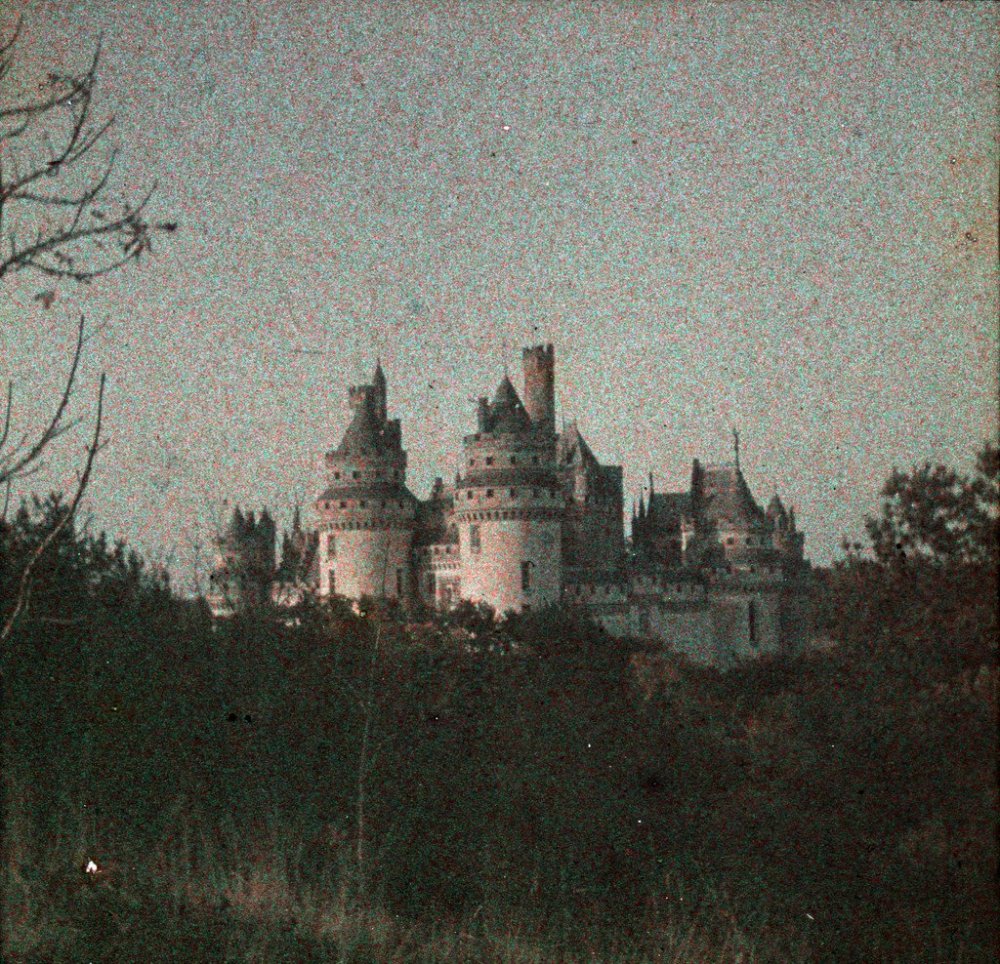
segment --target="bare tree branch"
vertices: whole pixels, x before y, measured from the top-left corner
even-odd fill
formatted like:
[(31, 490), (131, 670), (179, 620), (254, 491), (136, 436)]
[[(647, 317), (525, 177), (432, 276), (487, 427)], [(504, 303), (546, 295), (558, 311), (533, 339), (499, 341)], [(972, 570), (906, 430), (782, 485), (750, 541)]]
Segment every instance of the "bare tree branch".
[(30, 447), (20, 445), (8, 454), (4, 456), (3, 448), (7, 440), (11, 416), (13, 384), (9, 383), (3, 435), (0, 439), (0, 485), (24, 476), (33, 468), (47, 446), (57, 438), (76, 425), (76, 420), (64, 424), (63, 419), (74, 388), (84, 342), (85, 318), (82, 314), (78, 326), (77, 338), (70, 368), (59, 403), (47, 426)]
[[(145, 212), (156, 184), (139, 200), (114, 203), (108, 196), (117, 153), (111, 149), (103, 163), (95, 167), (88, 163), (93, 152), (102, 145), (116, 121), (113, 116), (99, 123), (92, 123), (92, 105), (101, 53), (99, 42), (87, 68), (79, 74), (50, 74), (47, 83), (49, 95), (24, 103), (2, 106), (3, 82), (11, 70), (20, 29), (19, 24), (11, 38), (0, 46), (0, 237), (4, 246), (0, 255), (0, 277), (23, 270), (84, 283), (113, 271), (151, 251), (153, 234), (175, 232), (176, 223), (148, 221)], [(24, 241), (25, 230), (34, 237)]]
[(105, 374), (100, 377), (94, 433), (88, 448), (87, 456), (83, 471), (80, 476), (73, 499), (60, 519), (52, 528), (30, 556), (21, 574), (15, 604), (0, 632), (0, 644), (9, 638), (20, 615), (27, 611), (30, 598), (31, 580), (34, 568), (58, 536), (73, 519), (88, 485), (96, 456), (102, 447), (100, 439), (102, 426), (105, 383)]
[[(115, 123), (114, 117), (94, 122), (92, 107), (101, 55), (100, 40), (86, 68), (75, 72), (50, 74), (36, 97), (6, 99), (22, 28), (19, 20), (7, 40), (0, 37), (0, 283), (7, 276), (22, 271), (83, 284), (139, 259), (151, 246), (153, 233), (174, 233), (176, 223), (148, 221), (145, 211), (156, 185), (137, 200), (115, 200), (110, 194), (117, 154), (109, 149), (103, 161), (97, 160)], [(85, 320), (81, 315), (70, 370), (54, 413), (45, 428), (32, 442), (26, 433), (11, 447), (14, 384), (9, 382), (0, 431), (0, 485), (4, 486), (3, 512), (6, 516), (12, 483), (36, 472), (49, 445), (79, 423), (66, 415), (75, 389), (84, 342)], [(17, 620), (29, 607), (33, 573), (43, 555), (72, 521), (88, 485), (101, 441), (105, 377), (100, 375), (95, 429), (72, 501), (28, 559), (20, 575), (16, 601), (0, 631), (0, 643), (9, 638)], [(48, 309), (56, 291), (46, 291), (35, 297)]]

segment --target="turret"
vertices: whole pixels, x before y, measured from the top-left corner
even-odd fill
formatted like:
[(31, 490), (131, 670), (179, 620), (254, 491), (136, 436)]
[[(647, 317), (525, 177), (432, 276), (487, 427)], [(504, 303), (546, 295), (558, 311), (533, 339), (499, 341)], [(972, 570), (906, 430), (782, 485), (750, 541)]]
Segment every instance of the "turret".
[(775, 529), (780, 531), (786, 528), (789, 522), (789, 516), (785, 509), (779, 496), (776, 492), (768, 506), (767, 511), (767, 515)]
[(555, 434), (537, 429), (508, 377), (503, 377), (491, 403), (480, 399), (477, 412), (478, 432), (465, 438), (462, 470), (455, 484), (454, 519), (458, 528), (462, 572), (461, 595), (473, 601), (484, 601), (501, 612), (558, 602), (561, 590), (561, 524), (563, 497), (555, 466)]
[(523, 349), (522, 357), (525, 407), (533, 425), (537, 430), (549, 434), (555, 434), (554, 348), (551, 343)]
[(337, 594), (358, 600), (363, 596), (408, 600), (412, 593), (411, 553), (417, 501), (405, 486), (407, 460), (399, 420), (386, 418), (386, 379), (378, 363), (372, 384), (350, 387), (348, 397), (353, 416), (338, 447), (325, 456), (327, 487), (317, 500), (317, 509), (321, 520), (318, 551), (319, 589), (322, 596)]

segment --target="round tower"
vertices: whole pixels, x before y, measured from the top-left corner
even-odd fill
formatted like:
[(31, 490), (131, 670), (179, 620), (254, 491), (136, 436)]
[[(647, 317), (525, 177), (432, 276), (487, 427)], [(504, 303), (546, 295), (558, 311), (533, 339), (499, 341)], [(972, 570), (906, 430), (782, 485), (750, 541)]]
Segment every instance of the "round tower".
[(524, 406), (535, 430), (555, 434), (555, 404), (554, 349), (551, 344), (523, 348), (522, 361), (524, 384)]
[(316, 502), (320, 522), (319, 545), (319, 590), (321, 597), (335, 594), (356, 600), (366, 596), (383, 599), (410, 600), (412, 593), (412, 548), (417, 501), (405, 486), (406, 454), (401, 445), (400, 421), (385, 419), (385, 381), (379, 365), (374, 384), (350, 388), (349, 397), (354, 414), (339, 447), (325, 456), (326, 489)]
[(500, 612), (536, 608), (559, 601), (561, 589), (561, 529), (564, 499), (555, 464), (555, 438), (546, 425), (535, 425), (508, 378), (503, 379), (492, 403), (479, 400), (479, 431), (464, 438), (463, 465), (455, 486), (454, 518), (459, 532), (462, 598), (486, 602)]

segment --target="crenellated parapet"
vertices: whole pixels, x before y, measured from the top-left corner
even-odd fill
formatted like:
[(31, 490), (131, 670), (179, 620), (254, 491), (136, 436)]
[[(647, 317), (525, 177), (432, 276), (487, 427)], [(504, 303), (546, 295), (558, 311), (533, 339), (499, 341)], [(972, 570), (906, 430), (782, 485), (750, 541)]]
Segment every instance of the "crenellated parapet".
[[(427, 499), (416, 499), (406, 486), (408, 462), (399, 419), (388, 417), (386, 378), (379, 362), (369, 383), (348, 388), (349, 422), (338, 444), (324, 455), (315, 529), (305, 533), (298, 517), (285, 540), (277, 583), (289, 591), (279, 598), (293, 601), (314, 588), (320, 596), (378, 597), (425, 609), (446, 610), (462, 600), (487, 603), (501, 614), (560, 602), (581, 608), (612, 636), (635, 636), (706, 662), (725, 665), (801, 644), (808, 630), (809, 565), (793, 511), (776, 494), (765, 510), (756, 502), (740, 466), (738, 437), (734, 432), (735, 461), (718, 464), (693, 463), (689, 487), (681, 492), (656, 492), (652, 474), (632, 513), (631, 543), (625, 541), (622, 467), (599, 462), (574, 419), (556, 430), (555, 353), (551, 343), (524, 348), (522, 394), (505, 374), (492, 398), (480, 397), (475, 410), (475, 431), (464, 436), (454, 482), (436, 479)], [(223, 609), (231, 598), (244, 605), (258, 597), (274, 569), (274, 527), (266, 513), (259, 518), (237, 511), (219, 545), (215, 599)]]

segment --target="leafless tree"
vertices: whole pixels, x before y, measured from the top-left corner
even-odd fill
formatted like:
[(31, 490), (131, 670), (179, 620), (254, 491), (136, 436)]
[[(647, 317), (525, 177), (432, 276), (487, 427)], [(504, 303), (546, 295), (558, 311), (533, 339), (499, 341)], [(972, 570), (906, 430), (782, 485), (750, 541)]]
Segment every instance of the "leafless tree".
[(155, 184), (137, 201), (113, 200), (111, 183), (118, 151), (105, 149), (108, 134), (115, 122), (114, 116), (97, 122), (91, 114), (100, 57), (99, 44), (85, 70), (77, 73), (49, 73), (37, 97), (7, 105), (4, 96), (15, 61), (14, 53), (21, 33), (19, 24), (11, 37), (0, 45), (0, 272), (0, 280), (10, 273), (31, 270), (51, 278), (85, 283), (141, 257), (151, 246), (154, 233), (177, 230), (173, 222), (150, 223), (145, 214)]
[[(99, 43), (85, 70), (68, 73), (49, 72), (35, 96), (10, 98), (11, 78), (22, 27), (19, 22), (9, 38), (0, 41), (0, 282), (21, 271), (43, 276), (49, 283), (87, 283), (137, 260), (152, 247), (153, 234), (175, 232), (175, 223), (150, 221), (145, 213), (155, 184), (136, 201), (112, 197), (112, 180), (117, 153), (107, 142), (115, 117), (94, 121), (92, 107), (101, 52)], [(12, 435), (15, 396), (13, 379), (7, 383), (0, 421), (0, 488), (3, 492), (1, 520), (5, 518), (13, 482), (37, 472), (50, 445), (79, 422), (67, 416), (85, 343), (85, 320), (81, 315), (68, 375), (52, 416), (37, 437)], [(50, 544), (73, 519), (89, 482), (95, 459), (103, 444), (101, 437), (105, 377), (100, 374), (94, 429), (73, 495), (56, 525), (24, 565), (15, 602), (0, 624), (0, 644), (6, 641), (29, 602), (32, 571)], [(55, 289), (40, 292), (35, 299), (48, 309), (55, 299)]]

